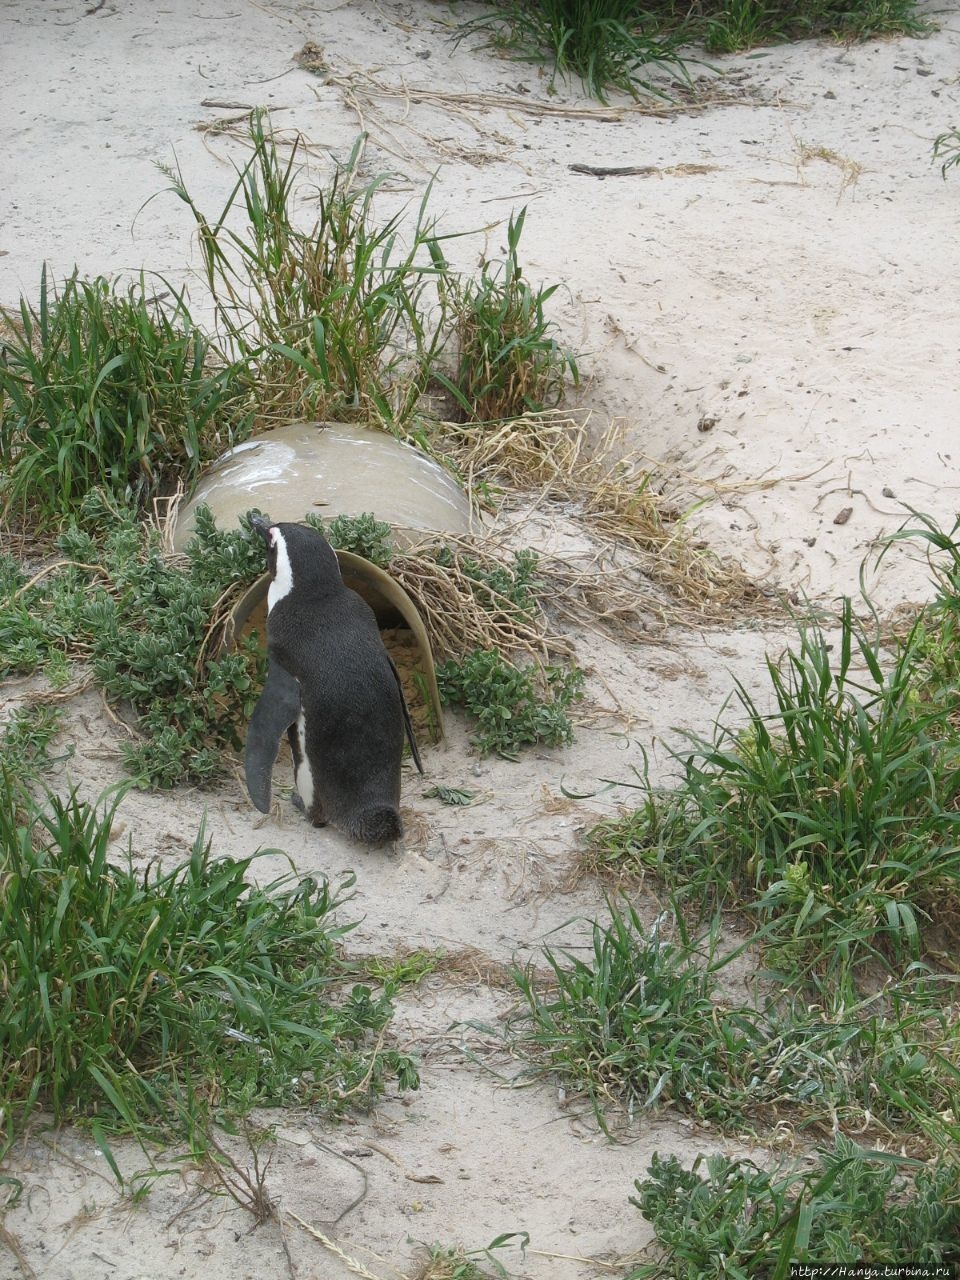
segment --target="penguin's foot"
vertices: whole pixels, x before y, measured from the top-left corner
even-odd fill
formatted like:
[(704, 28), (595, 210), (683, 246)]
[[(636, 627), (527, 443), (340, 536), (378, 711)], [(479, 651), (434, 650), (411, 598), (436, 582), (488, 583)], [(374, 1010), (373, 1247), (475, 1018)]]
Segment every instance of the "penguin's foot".
[(309, 819), (315, 827), (321, 828), (327, 825), (325, 818), (319, 813), (315, 811), (308, 813), (306, 806), (302, 797), (298, 792), (294, 790), (291, 795), (291, 801), (294, 808), (300, 813)]

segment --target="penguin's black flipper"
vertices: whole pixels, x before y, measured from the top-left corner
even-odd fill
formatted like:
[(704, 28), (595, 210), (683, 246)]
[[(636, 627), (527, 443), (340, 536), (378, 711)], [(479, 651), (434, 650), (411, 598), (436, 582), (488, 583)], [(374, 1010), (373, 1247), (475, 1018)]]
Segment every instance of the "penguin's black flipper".
[(270, 811), (272, 771), (283, 735), (290, 726), (297, 721), (301, 706), (300, 686), (297, 680), (278, 663), (270, 661), (261, 697), (253, 712), (247, 734), (245, 753), (245, 775), (248, 792), (257, 809), (265, 813)]
[(410, 748), (412, 758), (420, 774), (424, 775), (424, 770), (419, 753), (409, 712), (403, 690), (399, 674), (393, 661), (388, 652), (387, 656), (399, 691), (406, 733)]

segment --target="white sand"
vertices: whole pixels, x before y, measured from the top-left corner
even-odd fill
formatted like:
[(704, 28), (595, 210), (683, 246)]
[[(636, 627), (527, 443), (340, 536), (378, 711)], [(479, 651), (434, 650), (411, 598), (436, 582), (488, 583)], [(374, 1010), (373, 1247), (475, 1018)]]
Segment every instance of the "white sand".
[[(198, 313), (205, 310), (188, 212), (163, 187), (156, 165), (177, 159), (202, 208), (219, 209), (244, 153), (239, 143), (195, 129), (250, 105), (271, 107), (276, 127), (303, 131), (324, 175), (349, 153), (362, 119), (370, 134), (364, 171), (397, 173), (382, 208), (417, 202), (436, 171), (431, 207), (445, 230), (488, 228), (487, 252), (501, 254), (507, 215), (529, 206), (521, 256), (529, 279), (563, 283), (554, 314), (588, 377), (579, 397), (599, 431), (610, 418), (625, 418), (632, 443), (671, 484), (707, 543), (777, 583), (822, 599), (856, 590), (860, 560), (905, 519), (904, 503), (951, 526), (957, 510), (960, 172), (944, 182), (931, 160), (932, 139), (960, 118), (960, 5), (941, 3), (937, 34), (850, 47), (815, 42), (718, 61), (731, 104), (657, 118), (618, 99), (607, 109), (566, 91), (553, 98), (538, 71), (450, 41), (452, 9), (430, 0), (287, 4), (27, 0), (2, 7), (3, 221), (0, 227), (0, 301), (36, 292), (43, 259), (56, 275), (151, 271), (188, 284)], [(706, 734), (735, 676), (761, 689), (764, 636), (742, 632), (679, 635), (641, 650), (581, 637), (593, 700), (624, 712), (614, 729), (582, 726), (573, 749), (474, 767), (463, 732), (453, 723), (448, 747), (427, 753), (428, 779), (406, 781), (405, 801), (416, 836), (402, 860), (390, 861), (288, 818), (261, 826), (240, 788), (127, 798), (122, 813), (141, 856), (183, 857), (205, 810), (216, 851), (241, 855), (263, 844), (284, 847), (304, 873), (358, 871), (353, 948), (383, 951), (397, 945), (473, 947), (495, 961), (536, 956), (541, 940), (575, 939), (604, 906), (597, 886), (562, 891), (582, 827), (631, 798), (624, 790), (545, 810), (543, 798), (628, 776), (641, 754), (680, 728)], [(434, 979), (400, 1005), (397, 1034), (423, 1061), (423, 1089), (337, 1128), (305, 1115), (281, 1116), (270, 1193), (384, 1280), (413, 1273), (416, 1240), (483, 1246), (504, 1231), (529, 1231), (530, 1250), (502, 1254), (509, 1271), (536, 1280), (583, 1280), (596, 1272), (579, 1257), (613, 1261), (643, 1246), (650, 1230), (626, 1200), (654, 1150), (691, 1156), (718, 1143), (668, 1117), (636, 1123), (634, 1145), (612, 1146), (594, 1132), (581, 1105), (565, 1109), (549, 1081), (513, 1091), (456, 1052), (462, 1035), (507, 1078), (515, 1073), (482, 1033), (448, 1029), (456, 1020), (494, 1021), (510, 1003), (478, 982), (462, 988)], [(250, 1220), (226, 1201), (194, 1202), (195, 1179), (164, 1178), (138, 1208), (119, 1197), (89, 1139), (74, 1132), (32, 1143), (11, 1162), (25, 1193), (6, 1219), (35, 1275), (51, 1280), (320, 1277), (356, 1275), (323, 1244), (288, 1221), (288, 1263), (275, 1223), (249, 1234)], [(114, 727), (90, 696), (73, 707), (74, 778), (91, 797), (116, 775)], [(871, 588), (882, 605), (925, 598), (931, 588), (923, 566), (897, 554)], [(492, 798), (463, 812), (421, 797), (435, 782), (478, 786)], [(323, 47), (332, 73), (326, 80), (297, 69), (291, 59), (308, 39)], [(599, 178), (571, 171), (570, 165), (654, 167), (655, 174)], [(450, 247), (462, 266), (474, 266), (486, 240), (482, 234)], [(132, 1147), (121, 1154), (127, 1173), (147, 1163)], [(20, 1274), (0, 1244), (0, 1276)], [(2, 692), (12, 706), (28, 686), (13, 683)], [(639, 905), (647, 919), (658, 909), (648, 890)]]

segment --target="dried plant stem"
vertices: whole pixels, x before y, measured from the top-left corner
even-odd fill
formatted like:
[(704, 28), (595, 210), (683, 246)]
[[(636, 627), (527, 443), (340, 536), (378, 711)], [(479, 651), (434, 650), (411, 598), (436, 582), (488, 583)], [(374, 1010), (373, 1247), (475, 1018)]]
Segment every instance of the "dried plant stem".
[(336, 1257), (340, 1259), (350, 1271), (366, 1280), (385, 1280), (382, 1276), (377, 1275), (356, 1259), (347, 1254), (335, 1241), (315, 1227), (308, 1223), (291, 1210), (284, 1210), (284, 1214), (289, 1220), (297, 1225)]
[(11, 604), (50, 574), (65, 568), (77, 568), (103, 577), (109, 580), (109, 575), (102, 566), (88, 564), (71, 560), (61, 559), (45, 566), (15, 592), (10, 599)]

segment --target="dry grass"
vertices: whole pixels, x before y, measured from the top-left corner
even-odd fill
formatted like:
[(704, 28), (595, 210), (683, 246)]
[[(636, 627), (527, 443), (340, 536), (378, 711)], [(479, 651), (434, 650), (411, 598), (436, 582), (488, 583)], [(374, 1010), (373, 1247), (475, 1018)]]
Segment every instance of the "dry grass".
[[(444, 91), (434, 87), (387, 83), (368, 72), (356, 69), (343, 72), (332, 66), (323, 47), (309, 41), (294, 56), (298, 67), (315, 75), (341, 93), (344, 105), (356, 115), (358, 130), (369, 135), (377, 148), (430, 176), (436, 164), (424, 160), (423, 147), (445, 162), (463, 161), (477, 166), (501, 162), (507, 150), (512, 150), (519, 144), (491, 123), (492, 112), (502, 113), (515, 125), (526, 131), (528, 122), (576, 120), (589, 124), (622, 123), (640, 115), (665, 119), (732, 105), (760, 105), (759, 97), (742, 86), (730, 86), (708, 79), (673, 89), (674, 101), (650, 95), (641, 100), (614, 104), (546, 101), (536, 95), (526, 97), (496, 93)], [(206, 101), (202, 105), (237, 112), (195, 125), (206, 141), (225, 136), (242, 145), (250, 145), (249, 122), (252, 108), (243, 103)], [(447, 120), (453, 118), (477, 135), (474, 147), (428, 128), (432, 113), (438, 112)], [(276, 138), (281, 147), (297, 146), (306, 153), (325, 157), (328, 148), (292, 131), (280, 131)], [(424, 108), (422, 124), (418, 125), (416, 108)]]
[[(729, 88), (714, 81), (673, 89), (673, 102), (651, 95), (627, 103), (587, 105), (577, 99), (568, 103), (546, 100), (537, 94), (526, 96), (497, 93), (442, 91), (435, 86), (391, 85), (365, 71), (337, 72), (322, 59), (319, 66), (300, 64), (323, 75), (325, 84), (339, 90), (346, 106), (355, 112), (359, 128), (369, 133), (379, 148), (428, 172), (433, 172), (421, 157), (424, 144), (441, 159), (475, 161), (476, 152), (427, 130), (431, 112), (439, 112), (446, 121), (452, 117), (475, 132), (488, 160), (499, 160), (514, 141), (491, 124), (492, 112), (506, 116), (514, 125), (526, 130), (527, 122), (579, 120), (588, 123), (620, 123), (642, 115), (664, 119), (726, 105), (741, 105), (750, 99), (741, 87)], [(491, 140), (498, 150), (487, 152)], [(415, 123), (422, 114), (422, 126)], [(427, 109), (417, 114), (416, 107)]]
[(437, 660), (463, 655), (478, 648), (509, 653), (525, 653), (536, 659), (545, 659), (550, 655), (572, 655), (572, 646), (540, 617), (526, 617), (516, 612), (510, 602), (501, 598), (503, 606), (498, 608), (497, 594), (491, 591), (493, 608), (478, 597), (475, 583), (463, 570), (466, 559), (492, 568), (510, 563), (512, 556), (499, 535), (450, 536), (442, 542), (452, 556), (452, 563), (440, 564), (435, 557), (436, 546), (426, 545), (393, 557), (390, 564), (390, 572), (416, 603), (430, 637), (433, 654)]
[(847, 190), (853, 190), (865, 170), (863, 165), (821, 145), (810, 145), (798, 139), (795, 143), (797, 154), (796, 166), (798, 179), (802, 185), (806, 185), (806, 179), (803, 170), (808, 163), (817, 160), (837, 168), (842, 176), (837, 195), (837, 204)]
[(435, 970), (436, 976), (448, 984), (477, 988), (481, 987), (514, 993), (516, 989), (510, 966), (487, 955), (477, 947), (465, 946), (454, 951), (444, 952)]
[[(550, 599), (561, 612), (581, 622), (598, 621), (635, 639), (649, 629), (651, 618), (662, 624), (699, 625), (728, 624), (732, 614), (748, 610), (757, 617), (781, 611), (737, 565), (720, 559), (688, 534), (682, 524), (683, 514), (653, 488), (651, 475), (625, 449), (623, 424), (612, 424), (595, 443), (590, 437), (588, 417), (580, 420), (558, 411), (494, 424), (444, 424), (436, 449), (459, 469), (473, 501), (492, 488), (501, 491), (501, 511), (553, 509), (573, 518), (595, 549), (590, 564), (577, 566), (559, 557), (543, 556), (539, 575), (548, 582)], [(624, 551), (632, 562), (624, 568)]]

